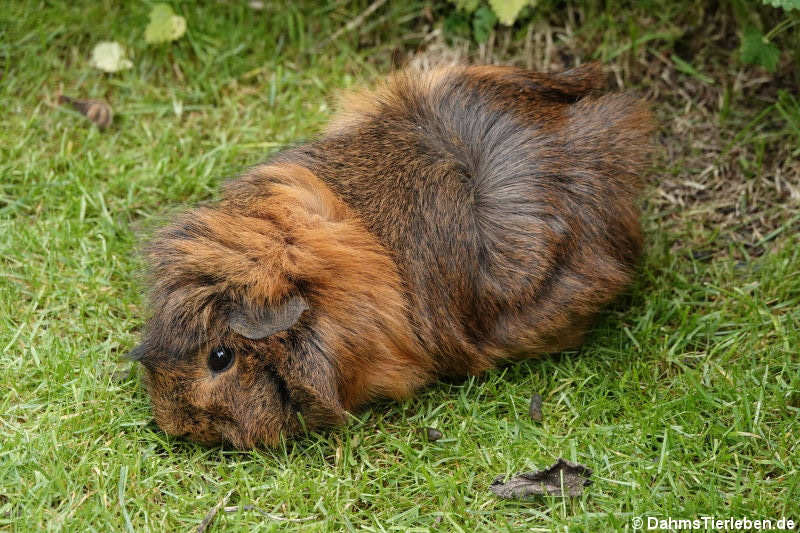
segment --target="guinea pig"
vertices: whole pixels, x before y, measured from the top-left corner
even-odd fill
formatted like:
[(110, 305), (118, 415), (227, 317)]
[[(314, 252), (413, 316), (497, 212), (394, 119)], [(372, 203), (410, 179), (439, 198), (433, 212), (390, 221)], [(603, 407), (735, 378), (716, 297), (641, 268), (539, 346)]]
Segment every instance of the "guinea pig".
[(375, 88), (345, 95), (340, 110), (317, 139), (281, 152), (225, 184), (218, 203), (190, 210), (156, 233), (143, 250), (150, 276), (150, 317), (131, 357), (141, 363), (156, 422), (166, 433), (209, 444), (227, 442), (238, 448), (269, 446), (303, 431), (343, 423), (345, 416), (375, 398), (403, 398), (440, 377), (476, 376), (500, 362), (578, 347), (597, 313), (630, 284), (642, 246), (637, 200), (648, 155), (653, 122), (646, 103), (629, 94), (600, 94), (607, 80), (600, 66), (592, 64), (559, 73), (545, 74), (508, 66), (461, 66), (393, 74)]

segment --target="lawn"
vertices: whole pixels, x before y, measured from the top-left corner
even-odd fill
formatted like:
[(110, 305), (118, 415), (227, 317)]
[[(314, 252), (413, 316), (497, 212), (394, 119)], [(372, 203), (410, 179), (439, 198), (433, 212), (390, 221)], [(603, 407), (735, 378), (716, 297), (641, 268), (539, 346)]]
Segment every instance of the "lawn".
[[(416, 531), (578, 530), (603, 531), (631, 528), (633, 517), (692, 518), (703, 516), (800, 519), (800, 169), (800, 109), (796, 63), (785, 49), (778, 74), (737, 63), (735, 13), (693, 2), (587, 3), (549, 14), (551, 25), (500, 29), (480, 46), (445, 40), (433, 29), (452, 7), (439, 2), (389, 2), (335, 39), (327, 39), (366, 9), (371, 2), (291, 2), (254, 9), (242, 0), (173, 4), (187, 20), (188, 33), (175, 43), (152, 46), (143, 41), (150, 3), (13, 0), (0, 13), (0, 505), (0, 530), (190, 530), (221, 502), (237, 510), (218, 512), (209, 530)], [(608, 63), (613, 87), (635, 88), (651, 100), (661, 125), (644, 203), (647, 251), (635, 286), (601, 318), (581, 350), (507, 366), (464, 382), (438, 384), (403, 402), (379, 402), (353, 417), (347, 426), (253, 453), (204, 447), (165, 436), (154, 425), (137, 368), (121, 358), (136, 343), (144, 319), (142, 265), (136, 247), (151, 230), (182, 206), (215, 198), (219, 183), (285, 145), (313, 136), (329, 117), (338, 90), (377, 78), (399, 61), (426, 61), (438, 54), (551, 69), (595, 58)], [(560, 456), (592, 467), (594, 483), (578, 498), (542, 497), (523, 502), (501, 501), (487, 490), (494, 477), (548, 466)], [(107, 99), (116, 110), (113, 125), (103, 131), (57, 101), (60, 94)], [(107, 75), (88, 65), (93, 46), (103, 40), (117, 40), (130, 50), (134, 68)], [(544, 397), (543, 422), (533, 422), (526, 413), (533, 392)], [(444, 432), (441, 441), (427, 442), (420, 434), (428, 425)]]

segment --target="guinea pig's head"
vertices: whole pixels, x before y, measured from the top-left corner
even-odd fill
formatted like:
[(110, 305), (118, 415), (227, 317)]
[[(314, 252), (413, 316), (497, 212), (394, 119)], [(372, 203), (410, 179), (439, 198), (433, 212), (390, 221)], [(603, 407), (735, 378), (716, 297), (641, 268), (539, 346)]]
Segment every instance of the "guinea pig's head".
[(313, 294), (281, 264), (289, 260), (282, 233), (268, 220), (248, 220), (213, 210), (199, 210), (163, 231), (150, 245), (147, 254), (154, 277), (150, 301), (152, 312), (142, 343), (131, 354), (144, 365), (144, 383), (150, 395), (154, 416), (159, 426), (168, 433), (210, 444), (226, 441), (238, 447), (251, 447), (260, 443), (274, 444), (282, 433), (288, 436), (302, 429), (301, 418), (313, 426), (340, 421), (343, 413), (337, 385), (335, 362), (327, 358), (314, 329)]
[(342, 422), (346, 411), (376, 393), (402, 396), (404, 386), (413, 387), (417, 378), (402, 355), (411, 336), (405, 324), (397, 274), (385, 253), (337, 204), (334, 197), (306, 170), (259, 169), (231, 183), (220, 206), (191, 210), (160, 231), (145, 249), (150, 275), (150, 314), (141, 343), (129, 354), (144, 366), (144, 383), (149, 394), (156, 422), (166, 433), (209, 444), (228, 442), (239, 448), (276, 444), (282, 435), (290, 436), (304, 430)]

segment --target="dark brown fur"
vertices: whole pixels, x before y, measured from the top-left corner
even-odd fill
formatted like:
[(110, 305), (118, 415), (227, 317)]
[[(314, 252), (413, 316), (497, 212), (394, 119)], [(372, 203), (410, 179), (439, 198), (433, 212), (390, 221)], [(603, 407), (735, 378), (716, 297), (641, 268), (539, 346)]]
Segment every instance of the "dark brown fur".
[[(159, 233), (146, 250), (152, 276), (151, 317), (144, 339), (133, 355), (143, 362), (157, 422), (166, 432), (210, 443), (226, 440), (241, 448), (276, 443), (281, 433), (290, 435), (301, 430), (298, 413), (310, 428), (342, 422), (344, 414), (379, 396), (399, 398), (440, 377), (479, 374), (503, 359), (527, 357), (577, 346), (594, 315), (629, 284), (641, 246), (636, 198), (649, 146), (651, 119), (645, 104), (630, 95), (597, 95), (606, 80), (598, 66), (591, 65), (556, 75), (538, 74), (511, 67), (454, 67), (426, 73), (396, 73), (377, 89), (353, 94), (319, 140), (281, 153), (226, 185), (219, 206), (191, 211)], [(308, 306), (294, 323), (264, 338), (250, 339), (235, 331), (233, 316), (258, 317), (283, 308), (297, 296)], [(206, 362), (215, 346), (230, 347), (236, 354), (231, 369), (214, 374)]]

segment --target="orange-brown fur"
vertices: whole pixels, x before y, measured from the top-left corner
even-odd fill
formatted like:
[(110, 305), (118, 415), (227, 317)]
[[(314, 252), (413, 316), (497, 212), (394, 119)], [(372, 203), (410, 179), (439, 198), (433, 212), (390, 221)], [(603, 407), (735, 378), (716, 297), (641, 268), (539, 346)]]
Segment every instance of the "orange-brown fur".
[[(396, 73), (375, 90), (353, 93), (319, 140), (285, 151), (225, 185), (219, 205), (189, 211), (160, 232), (148, 247), (146, 256), (151, 268), (151, 320), (134, 357), (143, 362), (156, 420), (165, 431), (208, 443), (228, 441), (241, 448), (273, 443), (306, 427), (340, 423), (344, 415), (378, 396), (400, 398), (439, 377), (478, 374), (500, 361), (578, 346), (595, 313), (622, 291), (630, 281), (642, 244), (635, 199), (640, 189), (639, 174), (646, 161), (652, 124), (646, 105), (628, 95), (598, 95), (605, 78), (596, 64), (558, 74), (539, 74), (511, 67), (453, 67), (427, 73)], [(240, 327), (237, 317), (274, 327), (286, 309), (298, 309), (299, 315), (261, 335)], [(207, 364), (209, 351), (221, 345), (234, 354), (230, 368), (214, 373)]]

